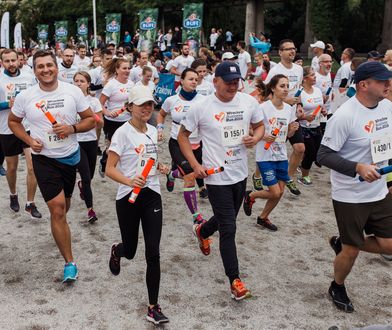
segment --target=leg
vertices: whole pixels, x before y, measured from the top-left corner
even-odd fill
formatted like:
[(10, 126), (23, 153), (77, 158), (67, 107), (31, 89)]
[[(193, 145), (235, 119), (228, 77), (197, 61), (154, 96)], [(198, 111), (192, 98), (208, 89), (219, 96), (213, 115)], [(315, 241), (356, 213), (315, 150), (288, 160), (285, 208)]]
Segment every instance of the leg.
[(16, 189), (17, 171), (19, 155), (14, 155), (16, 156), (6, 156), (7, 172), (6, 176), (9, 188), (11, 194), (14, 195), (16, 194)]
[(285, 184), (285, 182), (279, 181), (278, 185), (274, 185), (274, 187), (271, 192), (271, 187), (273, 186), (269, 187), (271, 193), (273, 197), (267, 200), (267, 201), (263, 210), (260, 215), (261, 220), (262, 219), (267, 219), (272, 211), (277, 205), (281, 199), (283, 195)]
[(334, 266), (334, 278), (336, 283), (340, 285), (344, 284), (346, 278), (350, 272), (359, 253), (359, 248), (350, 245), (342, 244), (342, 251), (335, 257)]
[(25, 148), (24, 151), (26, 161), (27, 173), (26, 181), (27, 183), (27, 201), (29, 201), (33, 202), (35, 198), (35, 195), (37, 187), (37, 183), (33, 168), (31, 153), (31, 149), (29, 148)]
[(304, 143), (295, 143), (297, 144), (293, 144), (293, 151), (290, 157), (289, 166), (289, 175), (291, 178), (294, 177), (297, 168), (300, 164), (303, 158), (305, 151), (305, 147)]
[(82, 186), (82, 192), (86, 206), (88, 209), (92, 208), (92, 201), (91, 180), (91, 176), (89, 164), (88, 156), (84, 147), (83, 148), (83, 143), (80, 143), (81, 148), (80, 149), (81, 157), (80, 161), (78, 165), (78, 170), (81, 178)]

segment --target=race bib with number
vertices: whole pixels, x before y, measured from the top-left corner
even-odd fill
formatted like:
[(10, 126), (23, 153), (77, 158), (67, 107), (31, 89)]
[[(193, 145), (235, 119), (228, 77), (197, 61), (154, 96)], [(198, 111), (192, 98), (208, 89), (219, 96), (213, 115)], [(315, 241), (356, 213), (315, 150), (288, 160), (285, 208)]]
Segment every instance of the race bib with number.
[(70, 144), (71, 143), (71, 139), (70, 141), (69, 136), (60, 136), (54, 133), (50, 132), (46, 132), (46, 137), (45, 135), (46, 141), (46, 147), (49, 149), (58, 148), (66, 146)]
[(228, 125), (222, 126), (221, 132), (222, 142), (223, 146), (227, 147), (231, 147), (240, 145), (242, 144), (242, 140), (246, 133), (246, 131), (243, 125), (238, 125), (232, 124), (234, 125)]
[[(139, 154), (137, 166), (137, 174), (141, 174), (147, 162), (151, 157), (157, 160), (156, 154), (140, 153), (142, 154)], [(149, 176), (155, 175), (156, 174), (156, 170), (157, 162), (156, 160), (154, 165), (151, 169), (149, 173)]]
[(390, 159), (392, 159), (392, 133), (388, 133), (383, 135), (371, 138), (371, 149), (372, 159), (375, 164), (380, 165), (379, 163), (383, 163), (381, 164), (384, 165), (383, 161), (384, 162)]

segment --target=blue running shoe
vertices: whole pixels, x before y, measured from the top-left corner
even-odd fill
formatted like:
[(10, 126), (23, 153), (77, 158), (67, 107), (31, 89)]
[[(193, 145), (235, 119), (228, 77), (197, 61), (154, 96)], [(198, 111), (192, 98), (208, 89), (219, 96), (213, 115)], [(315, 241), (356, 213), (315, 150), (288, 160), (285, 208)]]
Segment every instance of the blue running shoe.
[(3, 166), (1, 164), (0, 167), (0, 176), (6, 176), (6, 172), (7, 173)]
[(76, 281), (76, 280), (78, 276), (78, 270), (76, 264), (73, 262), (68, 262), (70, 263), (66, 263), (64, 267), (64, 272), (63, 283), (68, 283)]

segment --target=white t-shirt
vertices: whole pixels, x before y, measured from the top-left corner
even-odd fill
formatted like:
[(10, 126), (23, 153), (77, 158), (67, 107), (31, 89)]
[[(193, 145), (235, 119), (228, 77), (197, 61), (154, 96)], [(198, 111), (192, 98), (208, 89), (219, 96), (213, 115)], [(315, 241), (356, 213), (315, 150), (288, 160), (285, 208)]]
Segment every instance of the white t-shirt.
[(218, 33), (214, 32), (216, 33), (211, 33), (210, 36), (210, 47), (214, 47), (216, 43), (218, 37)]
[[(77, 133), (77, 138), (78, 142), (82, 142), (93, 141), (97, 140), (96, 129), (95, 127), (90, 130), (86, 132), (81, 133)], [(98, 99), (89, 95), (86, 96), (87, 101), (89, 104), (91, 109), (95, 114), (101, 112), (102, 112), (102, 106)], [(81, 121), (80, 120), (80, 116), (78, 114), (77, 116), (77, 122)]]
[(218, 174), (208, 176), (205, 180), (206, 184), (223, 185), (228, 185), (237, 183), (245, 179), (248, 175), (248, 170), (247, 151), (242, 142), (242, 138), (248, 135), (250, 123), (260, 123), (263, 119), (263, 114), (257, 101), (250, 95), (243, 93), (237, 93), (231, 102), (222, 102), (213, 94), (207, 96), (201, 101), (192, 106), (182, 123), (187, 130), (192, 132), (198, 129), (198, 133), (201, 138), (203, 145), (203, 165), (207, 168), (224, 166), (224, 171)]
[(174, 61), (173, 59), (170, 59), (167, 63), (165, 67), (166, 70), (170, 72), (171, 69), (173, 65)]
[(319, 60), (318, 56), (314, 56), (312, 59), (311, 63), (311, 67), (312, 67), (314, 71), (318, 71), (319, 69)]
[[(172, 68), (175, 67), (177, 71), (177, 72), (181, 74), (185, 69), (190, 67), (193, 61), (195, 60), (193, 56), (189, 55), (188, 56), (178, 55), (174, 60), (172, 66)], [(175, 81), (180, 81), (181, 77), (176, 75), (175, 77)]]
[[(109, 98), (106, 103), (107, 111), (120, 110), (128, 100), (129, 93), (134, 84), (133, 82), (129, 80), (124, 84), (120, 82), (116, 79), (112, 77), (104, 87), (101, 93)], [(132, 117), (128, 111), (125, 111), (117, 117), (113, 118), (111, 117), (105, 116), (106, 119), (117, 122), (124, 122), (130, 119)]]
[(215, 88), (214, 88), (213, 84), (205, 79), (203, 79), (202, 83), (199, 85), (197, 85), (196, 90), (198, 93), (199, 94), (204, 96), (209, 95), (215, 92)]
[(263, 149), (267, 141), (260, 140), (256, 146), (256, 162), (267, 161), (280, 161), (287, 160), (287, 153), (286, 142), (288, 131), (288, 125), (296, 120), (295, 112), (294, 112), (289, 104), (283, 103), (283, 109), (277, 109), (272, 103), (270, 99), (260, 105), (264, 117), (263, 120), (265, 127), (265, 132), (271, 135), (275, 128), (280, 128), (279, 133), (275, 141), (270, 146), (268, 150)]
[(297, 64), (293, 63), (291, 68), (289, 69), (283, 66), (283, 65), (280, 61), (278, 64), (271, 68), (265, 80), (265, 84), (269, 83), (272, 78), (273, 77), (278, 74), (282, 74), (284, 75), (288, 78), (289, 82), (289, 97), (293, 97), (297, 91), (299, 89), (303, 79), (303, 68)]
[(72, 84), (73, 84), (73, 78), (75, 74), (79, 71), (77, 66), (73, 65), (69, 68), (64, 67), (62, 64), (59, 64), (58, 69), (58, 80)]
[[(148, 83), (148, 86), (147, 86), (153, 93), (155, 90), (155, 88), (156, 86), (153, 81), (150, 80)], [(136, 86), (145, 86), (140, 79), (135, 85)]]
[(248, 64), (251, 63), (251, 58), (250, 54), (246, 51), (241, 52), (238, 55), (238, 62), (242, 78), (245, 79), (248, 69)]
[(342, 65), (338, 70), (334, 79), (333, 86), (334, 90), (338, 89), (341, 83), (342, 79), (348, 79), (347, 85), (349, 85), (351, 82), (352, 77), (354, 73), (353, 72), (351, 69), (351, 64), (352, 62), (351, 61)]
[(76, 55), (74, 59), (73, 65), (77, 67), (79, 71), (88, 71), (89, 69), (89, 64), (90, 66), (92, 59), (86, 56), (82, 59), (78, 56), (80, 55)]
[[(315, 86), (319, 88), (322, 92), (323, 96), (325, 96), (328, 90), (332, 85), (331, 74), (329, 73), (326, 75), (321, 74), (317, 71), (315, 72), (316, 76), (316, 82)], [(330, 92), (329, 96), (326, 103), (325, 104), (325, 109), (326, 109), (328, 113), (330, 113), (330, 109), (332, 92)]]
[[(130, 73), (130, 77), (129, 79), (135, 83), (136, 83), (142, 79), (142, 74), (143, 68), (139, 66), (137, 66), (132, 68)], [(154, 66), (147, 64), (147, 66), (151, 68), (153, 72), (152, 77), (151, 79), (153, 80), (159, 78), (159, 75), (156, 68)]]
[[(189, 101), (181, 99), (179, 95), (175, 94), (176, 95), (171, 96), (166, 99), (162, 105), (161, 109), (172, 116), (172, 123), (170, 135), (173, 139), (177, 140), (178, 135), (182, 120), (183, 120), (190, 109), (194, 104), (200, 101), (204, 98), (202, 95), (198, 94), (195, 96), (193, 100)], [(190, 140), (191, 144), (199, 144), (201, 139), (198, 135), (197, 129), (191, 133)]]
[[(156, 168), (158, 162), (157, 143), (157, 129), (147, 123), (147, 132), (144, 134), (139, 132), (128, 122), (117, 129), (112, 138), (109, 150), (120, 156), (117, 168), (123, 175), (129, 178), (133, 178), (137, 174), (141, 174), (146, 160), (151, 157), (155, 159), (155, 165), (151, 170), (147, 178), (145, 186), (160, 194), (160, 186)], [(131, 192), (133, 188), (127, 185), (119, 184), (116, 200), (119, 200)]]
[[(360, 103), (355, 95), (342, 105), (328, 121), (323, 139), (321, 143), (335, 151), (342, 157), (350, 161), (371, 164), (373, 160), (371, 151), (372, 145), (371, 141), (387, 133), (392, 134), (392, 103), (386, 99), (380, 102), (376, 108), (372, 109), (367, 108)], [(332, 196), (333, 200), (350, 203), (363, 203), (376, 201), (384, 199), (388, 193), (385, 176), (371, 183), (363, 182), (359, 182), (358, 175), (354, 178), (345, 175), (332, 170), (331, 172)], [(388, 162), (386, 160), (385, 164), (376, 164), (381, 167), (386, 166)]]
[[(21, 92), (27, 89), (36, 84), (35, 77), (29, 73), (23, 72), (25, 71), (20, 71), (20, 75), (13, 77), (7, 75), (3, 72), (0, 77), (0, 102), (8, 102), (17, 95)], [(11, 110), (10, 109), (0, 110), (0, 134), (8, 135), (13, 133), (8, 126), (8, 117)], [(28, 129), (28, 123), (24, 119), (23, 123), (27, 131)]]
[[(102, 85), (104, 80), (103, 69), (102, 65), (97, 67), (89, 71), (88, 72), (91, 78), (91, 83), (95, 85)], [(102, 90), (102, 89), (101, 89), (93, 91), (95, 92), (95, 96), (98, 100), (101, 94)]]
[(59, 81), (57, 89), (50, 92), (43, 91), (38, 84), (24, 91), (17, 96), (11, 112), (19, 118), (26, 118), (30, 125), (30, 134), (32, 138), (41, 140), (43, 144), (42, 152), (38, 153), (31, 150), (33, 154), (40, 154), (52, 158), (61, 158), (69, 156), (77, 150), (79, 146), (77, 140), (76, 134), (71, 134), (66, 138), (62, 138), (52, 132), (52, 125), (43, 112), (37, 105), (45, 103), (48, 110), (59, 124), (63, 124), (72, 125), (76, 124), (77, 113), (85, 111), (89, 108), (89, 104), (80, 89), (73, 85)]
[[(300, 97), (303, 105), (304, 114), (307, 116), (312, 114), (315, 109), (319, 106), (323, 106), (323, 96), (321, 90), (313, 85), (313, 93), (309, 94), (302, 90)], [(320, 110), (313, 121), (309, 122), (306, 120), (300, 120), (301, 127), (310, 128), (316, 128), (320, 126), (320, 122), (322, 115)]]
[(262, 75), (264, 71), (262, 65), (260, 65), (256, 67), (254, 74), (255, 77), (261, 77), (261, 75)]

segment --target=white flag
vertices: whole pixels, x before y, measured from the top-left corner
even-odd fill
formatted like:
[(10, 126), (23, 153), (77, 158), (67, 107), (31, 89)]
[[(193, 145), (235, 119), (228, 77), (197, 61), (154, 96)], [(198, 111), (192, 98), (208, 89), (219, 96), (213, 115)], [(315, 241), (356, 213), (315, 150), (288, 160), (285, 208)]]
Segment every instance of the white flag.
[(1, 26), (1, 39), (0, 43), (1, 47), (9, 48), (10, 47), (9, 42), (9, 12), (5, 12), (2, 17)]
[(22, 41), (22, 28), (21, 23), (17, 23), (15, 26), (14, 31), (14, 38), (15, 48), (17, 49), (21, 49), (23, 48)]

